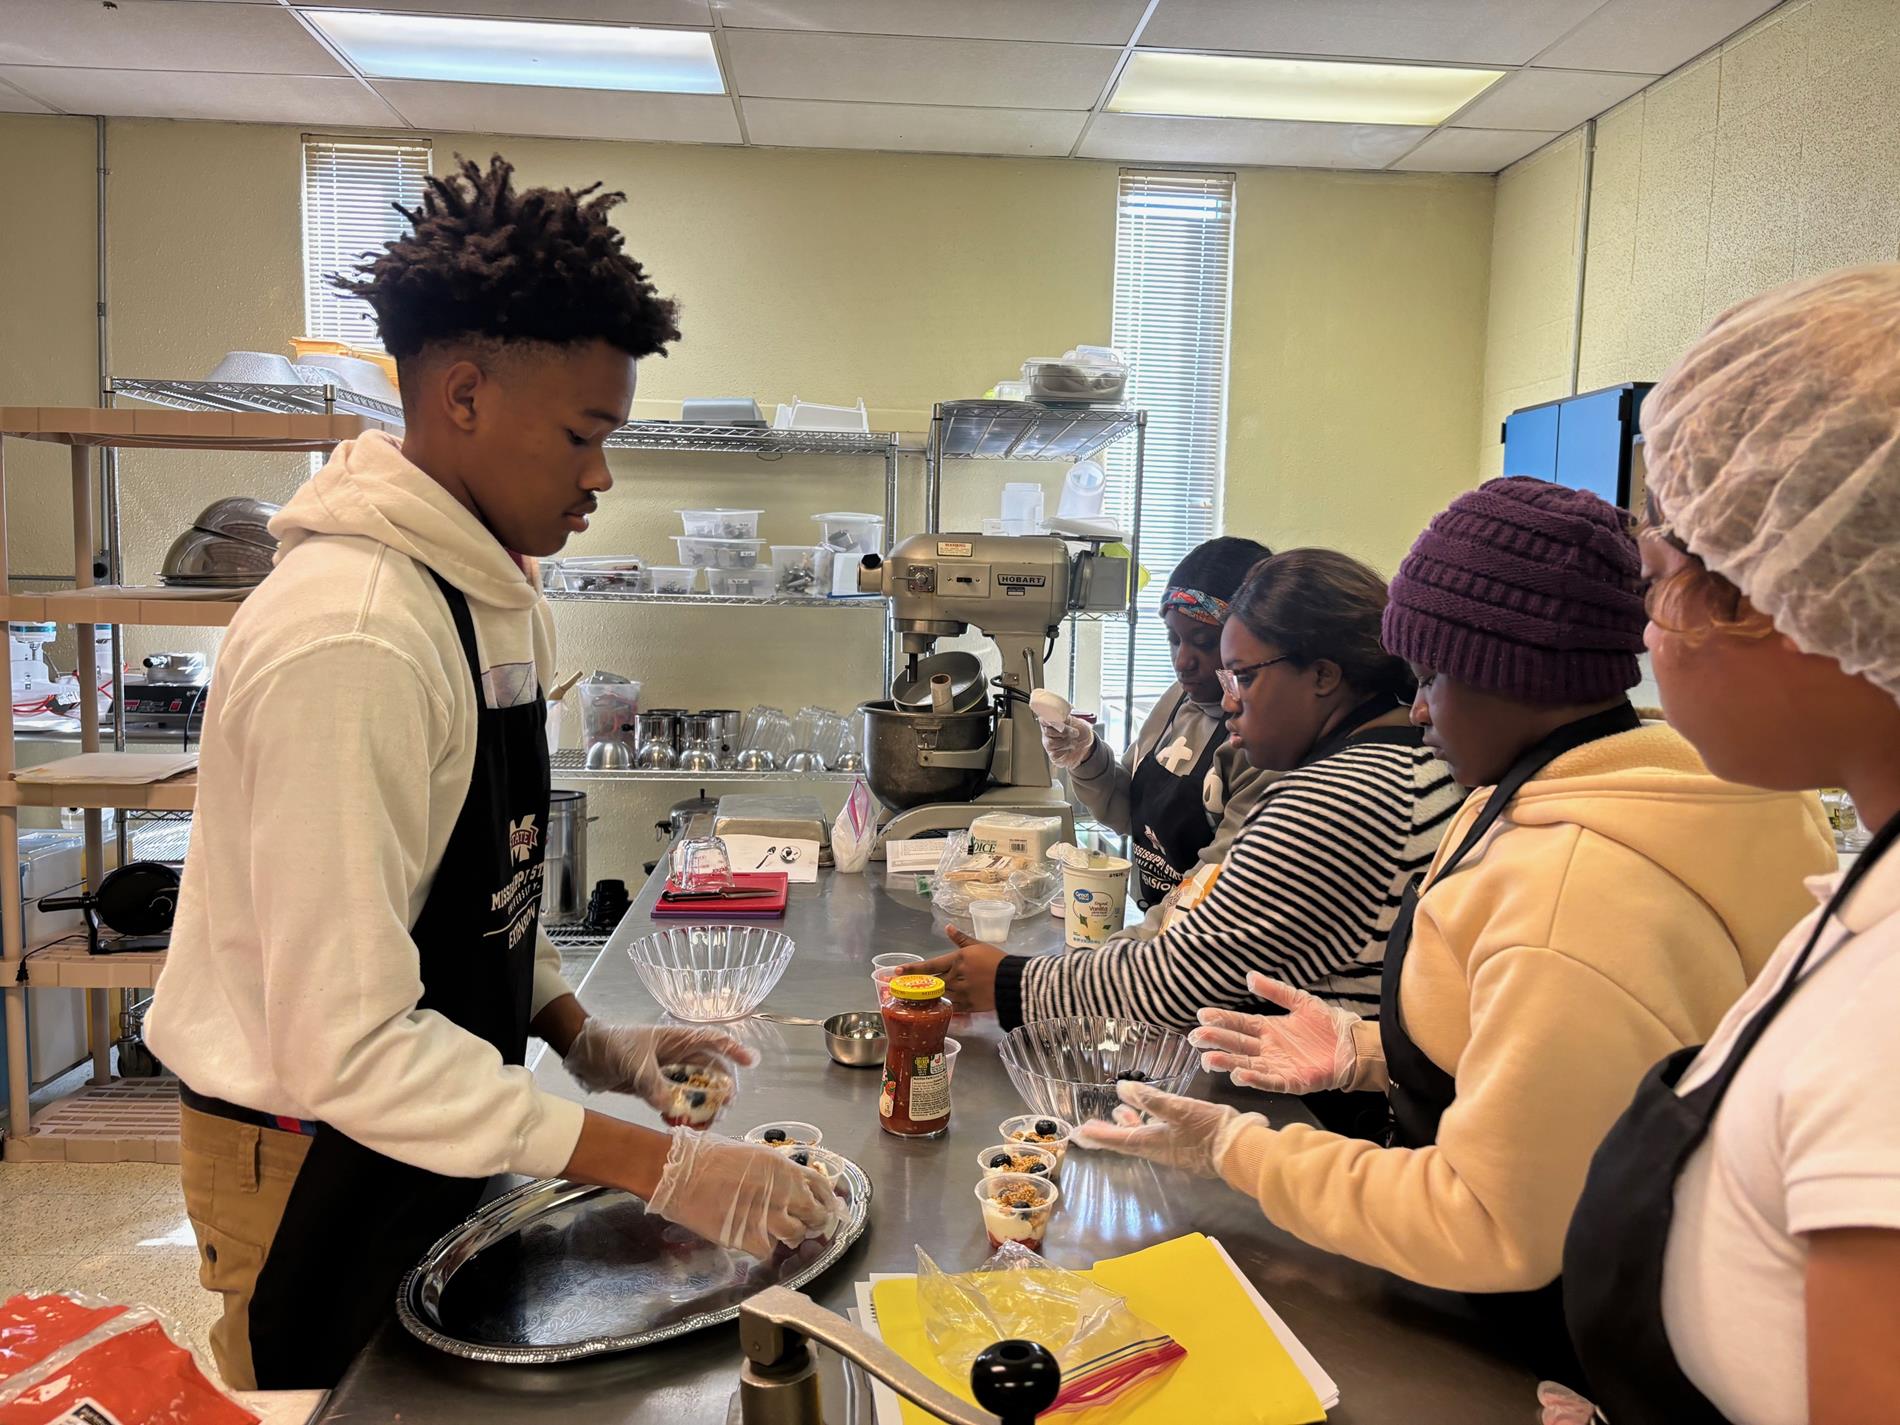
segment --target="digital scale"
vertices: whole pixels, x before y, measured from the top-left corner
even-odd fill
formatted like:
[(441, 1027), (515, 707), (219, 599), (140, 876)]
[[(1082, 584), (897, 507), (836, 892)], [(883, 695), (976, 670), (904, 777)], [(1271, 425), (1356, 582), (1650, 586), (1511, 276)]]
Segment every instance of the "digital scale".
[(183, 730), (194, 717), (202, 719), (209, 672), (202, 654), (159, 653), (144, 658), (142, 671), (128, 674), (122, 682), (126, 726), (152, 730)]

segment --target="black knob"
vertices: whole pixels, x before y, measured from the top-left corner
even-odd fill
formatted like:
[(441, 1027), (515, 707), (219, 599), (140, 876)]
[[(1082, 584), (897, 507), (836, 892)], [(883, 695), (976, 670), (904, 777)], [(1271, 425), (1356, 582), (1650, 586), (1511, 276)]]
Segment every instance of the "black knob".
[(1061, 1385), (1060, 1369), (1052, 1353), (1039, 1343), (1022, 1340), (1001, 1340), (982, 1352), (971, 1366), (971, 1389), (978, 1405), (1000, 1418), (1004, 1425), (1032, 1425), (1038, 1415), (1054, 1404)]

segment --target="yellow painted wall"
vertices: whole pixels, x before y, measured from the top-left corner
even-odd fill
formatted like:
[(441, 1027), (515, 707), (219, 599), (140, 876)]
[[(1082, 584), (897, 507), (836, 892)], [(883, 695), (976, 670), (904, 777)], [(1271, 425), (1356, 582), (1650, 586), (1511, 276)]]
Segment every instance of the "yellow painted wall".
[(1493, 183), (1488, 177), (1379, 175), (1266, 170), (1242, 173), (1238, 186), (1224, 527), (1281, 548), (1310, 543), (1338, 547), (1391, 572), (1432, 513), (1477, 479), (1476, 418), (1483, 347)]
[[(1030, 357), (1110, 336), (1116, 166), (1103, 164), (434, 136), (438, 164), (502, 149), (530, 184), (605, 182), (630, 194), (617, 219), (663, 290), (680, 298), (685, 341), (641, 370), (638, 413), (671, 416), (684, 395), (753, 394), (760, 400), (868, 401), (874, 427), (921, 431), (932, 400), (979, 393)], [(1225, 528), (1277, 543), (1332, 542), (1391, 568), (1427, 515), (1474, 476), (1491, 185), (1488, 179), (1256, 171), (1240, 177)], [(202, 376), (229, 349), (278, 349), (303, 323), (297, 129), (117, 120), (110, 124), (112, 369), (117, 375)], [(644, 679), (649, 705), (852, 704), (880, 691), (879, 618), (870, 614), (764, 610), (632, 611), (569, 604), (558, 607), (564, 666), (612, 668)], [(807, 541), (813, 511), (883, 507), (878, 464), (645, 454), (616, 459), (617, 487), (575, 552), (669, 554), (679, 505), (762, 505), (768, 538)], [(63, 226), (35, 240), (33, 263), (0, 266), (0, 311), (33, 331), (91, 311), (92, 123), (0, 118), (0, 154), (48, 193)], [(135, 452), (123, 458), (127, 565), (132, 579), (154, 579), (172, 535), (206, 502), (237, 490), (285, 499), (308, 470), (304, 457)], [(593, 875), (632, 874), (655, 849), (650, 823), (687, 785), (658, 790), (597, 789)], [(967, 527), (994, 511), (1006, 479), (1060, 480), (1062, 467), (961, 463), (946, 484), (945, 525)], [(62, 548), (16, 516), (15, 561), (63, 560)], [(921, 460), (904, 458), (899, 530), (920, 527)], [(211, 636), (137, 630), (131, 650), (216, 645)], [(1079, 672), (1084, 689), (1095, 686), (1094, 635), (1083, 636)], [(90, 382), (90, 325), (78, 385), (66, 399), (83, 399)], [(31, 321), (14, 316), (19, 291), (39, 294)], [(1067, 648), (1060, 649), (1053, 681), (1067, 677)], [(14, 400), (10, 367), (0, 399)]]
[[(1591, 198), (1579, 389), (1659, 377), (1701, 329), (1730, 304), (1768, 287), (1833, 267), (1900, 258), (1900, 7), (1891, 0), (1792, 0), (1723, 45), (1635, 96), (1598, 121)], [(1578, 190), (1548, 180), (1550, 149), (1501, 174), (1498, 187), (1499, 228), (1492, 256), (1492, 309), (1526, 310), (1537, 298), (1518, 281), (1523, 272), (1561, 266), (1577, 217)], [(1497, 419), (1524, 399), (1495, 408), (1516, 377), (1514, 343), (1496, 339), (1486, 352), (1486, 412), (1480, 432), (1488, 470), (1497, 469)], [(1537, 218), (1506, 228), (1503, 214), (1523, 207)]]

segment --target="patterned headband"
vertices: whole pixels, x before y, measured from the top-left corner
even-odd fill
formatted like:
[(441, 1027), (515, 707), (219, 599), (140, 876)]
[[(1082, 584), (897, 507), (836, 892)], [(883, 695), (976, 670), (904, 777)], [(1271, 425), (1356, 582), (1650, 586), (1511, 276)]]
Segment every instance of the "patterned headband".
[(1216, 626), (1224, 622), (1229, 609), (1229, 602), (1199, 590), (1170, 585), (1164, 592), (1160, 604), (1160, 612), (1164, 614), (1168, 611), (1178, 609), (1194, 620)]

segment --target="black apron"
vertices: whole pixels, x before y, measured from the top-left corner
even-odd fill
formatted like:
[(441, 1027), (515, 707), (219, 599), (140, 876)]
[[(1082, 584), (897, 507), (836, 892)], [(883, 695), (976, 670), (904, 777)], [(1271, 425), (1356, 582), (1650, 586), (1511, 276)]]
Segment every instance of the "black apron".
[[(1721, 1067), (1702, 1085), (1680, 1097), (1674, 1089), (1701, 1050), (1684, 1047), (1653, 1067), (1595, 1155), (1566, 1239), (1562, 1284), (1571, 1338), (1586, 1374), (1588, 1394), (1615, 1425), (1728, 1425), (1724, 1418), (1682, 1371), (1667, 1337), (1662, 1310), (1663, 1273), (1679, 1174), (1704, 1138), (1746, 1058), (1798, 988), (1831, 918), (1900, 832), (1900, 816), (1882, 828), (1834, 893), (1780, 987), (1739, 1033)], [(1854, 938), (1845, 932), (1830, 945), (1828, 955)]]
[(1203, 787), (1223, 741), (1220, 729), (1215, 729), (1190, 772), (1180, 776), (1164, 767), (1155, 755), (1169, 745), (1169, 734), (1188, 695), (1184, 690), (1173, 707), (1154, 748), (1138, 764), (1130, 784), (1131, 843), (1136, 879), (1136, 901), (1144, 911), (1164, 900), (1193, 869), (1202, 850), (1214, 840), (1215, 826), (1205, 806)]
[[(412, 934), (424, 991), (418, 1003), (494, 1046), (508, 1065), (523, 1065), (528, 1034), (550, 781), (543, 697), (509, 708), (487, 708), (473, 624), (464, 595), (430, 571), (446, 600), (469, 667), (479, 714), (470, 787)], [(332, 1387), (375, 1329), (391, 1314), (398, 1282), (436, 1240), (474, 1210), (485, 1180), (450, 1178), (394, 1160), (319, 1123), (258, 1279), (250, 1308), (252, 1358), (259, 1389)]]
[[(1456, 1098), (1456, 1079), (1433, 1062), (1406, 1034), (1400, 1000), (1401, 978), (1420, 895), (1416, 881), (1406, 891), (1389, 937), (1382, 969), (1380, 1035), (1388, 1072), (1392, 1125), (1390, 1147), (1421, 1148), (1435, 1143), (1441, 1117)], [(1562, 1278), (1532, 1292), (1470, 1294), (1469, 1298), (1488, 1323), (1502, 1330), (1506, 1343), (1542, 1374), (1574, 1386), (1580, 1377), (1564, 1330)], [(1433, 884), (1450, 874), (1482, 840), (1526, 783), (1562, 754), (1597, 740), (1636, 730), (1641, 720), (1628, 702), (1563, 726), (1524, 752), (1501, 779), (1463, 840), (1441, 866)]]
[[(1338, 1135), (1365, 1141), (1383, 1142), (1388, 1135), (1391, 1113), (1385, 1094), (1377, 1091), (1322, 1090), (1302, 1095), (1301, 1102), (1323, 1128)], [(1404, 706), (1391, 697), (1376, 697), (1354, 707), (1343, 720), (1297, 763), (1304, 768), (1334, 755), (1351, 744), (1379, 743), (1417, 747), (1422, 743), (1422, 730), (1411, 725), (1361, 731), (1367, 724)], [(1261, 1005), (1258, 1012), (1269, 1015), (1285, 1012), (1277, 1006)]]

